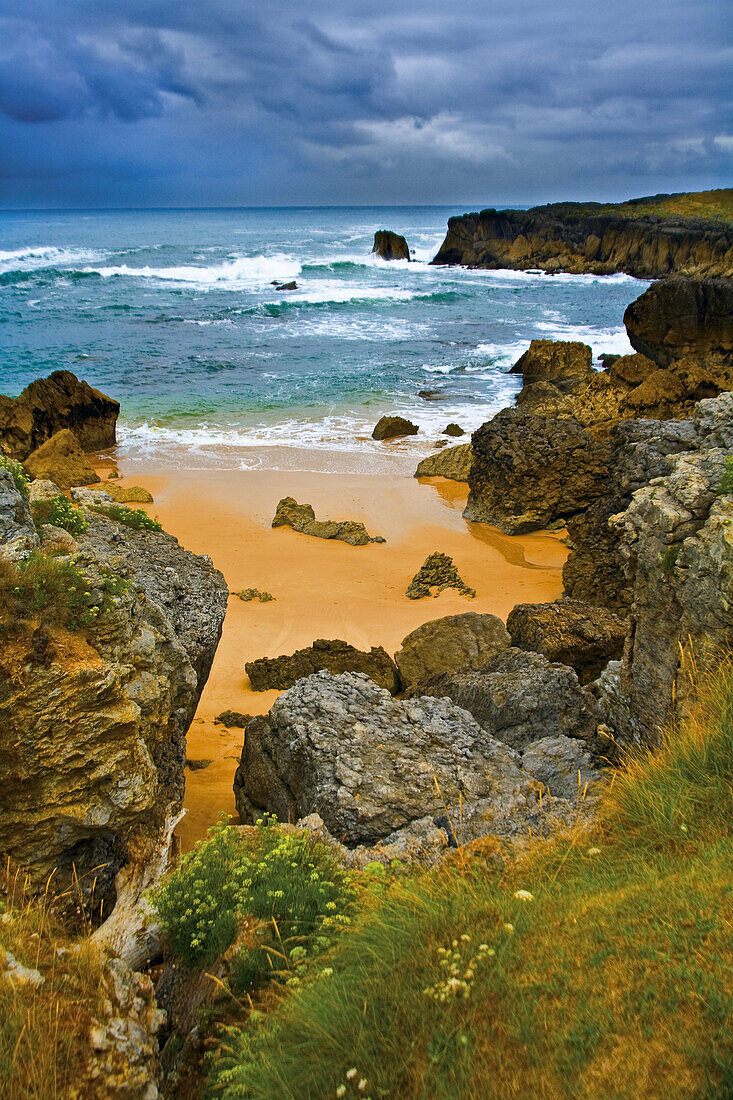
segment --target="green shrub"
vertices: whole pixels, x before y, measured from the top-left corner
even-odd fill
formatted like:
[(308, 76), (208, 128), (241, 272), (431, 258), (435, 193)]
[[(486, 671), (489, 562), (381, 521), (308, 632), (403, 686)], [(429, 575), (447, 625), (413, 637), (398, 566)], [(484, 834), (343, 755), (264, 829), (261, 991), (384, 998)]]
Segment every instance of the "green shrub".
[(0, 560), (0, 625), (6, 631), (19, 622), (42, 615), (44, 622), (75, 629), (94, 621), (103, 607), (94, 602), (88, 580), (78, 568), (70, 563), (48, 557), (39, 551), (33, 551), (22, 562), (12, 563)]
[(121, 523), (135, 530), (141, 530), (162, 531), (162, 525), (157, 519), (150, 516), (142, 509), (132, 509), (120, 504), (115, 503), (111, 504), (93, 505), (92, 510), (108, 518)]
[(213, 959), (233, 942), (242, 917), (252, 917), (266, 926), (263, 946), (241, 948), (236, 964), (237, 982), (246, 984), (273, 970), (273, 953), (281, 958), (292, 942), (305, 943), (318, 931), (336, 928), (349, 921), (344, 912), (351, 898), (346, 875), (333, 860), (328, 849), (306, 833), (283, 833), (274, 819), (261, 820), (249, 846), (231, 826), (219, 825), (182, 860), (179, 869), (152, 895), (153, 904), (177, 954), (190, 966)]
[(718, 488), (720, 494), (733, 494), (733, 455), (729, 455), (725, 457), (725, 469)]
[(31, 509), (33, 519), (37, 525), (46, 524), (65, 529), (74, 536), (84, 534), (88, 529), (89, 524), (81, 508), (74, 504), (62, 493), (51, 498), (34, 502)]
[(0, 469), (5, 469), (9, 470), (13, 479), (16, 488), (24, 497), (28, 498), (30, 480), (27, 475), (22, 465), (19, 461), (0, 455)]

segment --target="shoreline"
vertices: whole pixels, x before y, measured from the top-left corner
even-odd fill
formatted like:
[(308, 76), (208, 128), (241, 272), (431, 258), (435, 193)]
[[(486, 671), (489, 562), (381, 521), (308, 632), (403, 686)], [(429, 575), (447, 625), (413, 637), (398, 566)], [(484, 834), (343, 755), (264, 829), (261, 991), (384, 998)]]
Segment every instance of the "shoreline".
[[(561, 569), (568, 552), (557, 531), (510, 537), (496, 529), (462, 518), (469, 486), (441, 478), (418, 479), (396, 471), (413, 458), (401, 455), (391, 473), (309, 473), (292, 470), (160, 470), (155, 464), (96, 456), (101, 475), (115, 467), (129, 484), (139, 484), (152, 492), (154, 503), (146, 507), (187, 550), (209, 555), (233, 592), (252, 586), (270, 591), (276, 599), (269, 603), (243, 602), (232, 594), (213, 666), (187, 737), (187, 758), (212, 762), (199, 770), (186, 769), (185, 816), (176, 831), (184, 851), (202, 837), (221, 812), (235, 814), (232, 782), (241, 751), (244, 730), (214, 723), (215, 716), (228, 709), (250, 714), (267, 713), (280, 691), (252, 692), (244, 668), (245, 661), (292, 652), (320, 638), (340, 638), (363, 650), (382, 645), (391, 655), (409, 632), (428, 620), (471, 611), (496, 614), (504, 620), (516, 603), (553, 601), (562, 591)], [(387, 543), (356, 547), (270, 527), (278, 500), (288, 495), (313, 505), (318, 518), (361, 520), (372, 534), (385, 536)], [(408, 600), (403, 592), (429, 553), (437, 549), (452, 556), (463, 579), (478, 591), (475, 599), (444, 591), (437, 599)]]

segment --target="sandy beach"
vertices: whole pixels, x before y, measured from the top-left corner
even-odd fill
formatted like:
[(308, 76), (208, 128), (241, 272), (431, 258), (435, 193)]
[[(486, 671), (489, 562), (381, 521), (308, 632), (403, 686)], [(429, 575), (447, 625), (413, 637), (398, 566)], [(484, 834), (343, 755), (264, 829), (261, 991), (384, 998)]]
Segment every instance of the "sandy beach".
[[(439, 478), (417, 480), (406, 474), (404, 457), (391, 474), (309, 473), (287, 470), (158, 470), (139, 461), (116, 465), (126, 482), (146, 487), (156, 500), (148, 509), (188, 550), (209, 555), (225, 577), (232, 593), (252, 586), (273, 593), (272, 603), (244, 602), (232, 594), (213, 668), (188, 735), (188, 758), (212, 760), (206, 768), (187, 770), (186, 815), (177, 829), (184, 849), (190, 847), (223, 812), (234, 814), (232, 782), (242, 745), (243, 730), (214, 723), (215, 716), (228, 709), (254, 714), (267, 712), (279, 692), (252, 692), (244, 668), (246, 660), (289, 653), (320, 638), (340, 638), (362, 649), (380, 645), (393, 654), (406, 634), (425, 621), (466, 611), (489, 612), (504, 618), (516, 603), (553, 600), (561, 593), (561, 568), (568, 553), (557, 532), (510, 538), (493, 528), (462, 518), (468, 485)], [(357, 547), (307, 536), (286, 528), (270, 528), (278, 500), (287, 495), (312, 504), (318, 518), (361, 520), (372, 535), (383, 535), (387, 543)], [(408, 583), (429, 553), (439, 550), (452, 556), (463, 579), (478, 592), (474, 599), (444, 591), (438, 598), (413, 601), (404, 596)], [(103, 479), (112, 463), (99, 466)]]

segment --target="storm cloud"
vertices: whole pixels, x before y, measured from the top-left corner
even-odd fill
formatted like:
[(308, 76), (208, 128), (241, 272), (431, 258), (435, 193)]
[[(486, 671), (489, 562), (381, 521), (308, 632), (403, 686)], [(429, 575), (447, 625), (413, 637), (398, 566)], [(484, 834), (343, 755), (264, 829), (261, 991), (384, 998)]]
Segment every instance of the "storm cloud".
[(270, 0), (269, 4), (238, 0), (0, 0), (0, 201), (7, 206), (427, 203), (483, 204), (526, 203), (563, 198), (619, 198), (663, 191), (728, 185), (732, 146), (730, 16), (729, 0), (610, 0), (604, 5), (578, 0), (424, 0), (418, 5), (411, 0)]

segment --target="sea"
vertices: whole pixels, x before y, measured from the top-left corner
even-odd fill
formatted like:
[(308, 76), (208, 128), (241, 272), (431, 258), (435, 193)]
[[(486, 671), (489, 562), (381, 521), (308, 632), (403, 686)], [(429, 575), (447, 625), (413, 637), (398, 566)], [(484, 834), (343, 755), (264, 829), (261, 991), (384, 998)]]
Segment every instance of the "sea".
[[(0, 392), (16, 396), (32, 379), (65, 368), (121, 401), (117, 456), (163, 468), (270, 468), (378, 470), (394, 450), (414, 457), (430, 452), (450, 421), (470, 432), (514, 398), (522, 379), (507, 372), (533, 338), (581, 340), (591, 345), (594, 355), (631, 352), (622, 321), (624, 309), (649, 284), (625, 275), (597, 276), (431, 266), (451, 216), (465, 212), (459, 207), (311, 208), (0, 212)], [(405, 235), (415, 261), (385, 262), (371, 254), (374, 232), (385, 227)], [(394, 443), (375, 443), (370, 434), (382, 413), (399, 413), (419, 425), (419, 435)], [(276, 284), (292, 282), (297, 289), (281, 290)]]

